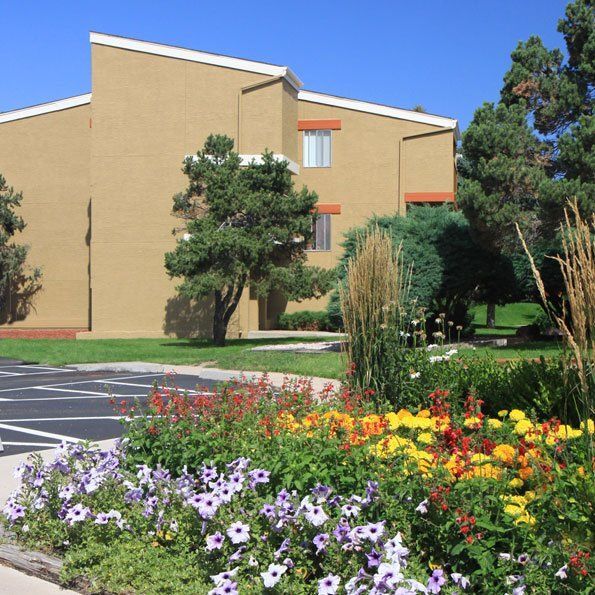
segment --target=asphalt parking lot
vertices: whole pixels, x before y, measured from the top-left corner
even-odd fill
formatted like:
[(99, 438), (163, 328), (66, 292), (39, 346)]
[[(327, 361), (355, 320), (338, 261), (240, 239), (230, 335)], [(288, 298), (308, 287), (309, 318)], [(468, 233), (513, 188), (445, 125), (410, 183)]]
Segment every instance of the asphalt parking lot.
[[(141, 403), (146, 401), (146, 397), (155, 381), (161, 386), (164, 379), (164, 374), (133, 374), (106, 372), (84, 372), (71, 369), (16, 362), (0, 359), (0, 439), (4, 448), (0, 456), (56, 447), (61, 441), (76, 442), (82, 439), (103, 440), (120, 436), (122, 432), (119, 410), (110, 403), (110, 395), (115, 398), (117, 404), (123, 401), (131, 403), (138, 399)], [(175, 385), (192, 392), (212, 389), (216, 382), (195, 376), (175, 375)]]

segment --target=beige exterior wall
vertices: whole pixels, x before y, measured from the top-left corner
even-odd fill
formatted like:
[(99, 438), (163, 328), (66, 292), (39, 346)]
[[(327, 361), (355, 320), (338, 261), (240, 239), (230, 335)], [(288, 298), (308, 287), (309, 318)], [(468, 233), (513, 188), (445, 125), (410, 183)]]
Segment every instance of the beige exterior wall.
[[(9, 183), (25, 193), (22, 213), (29, 225), (22, 239), (32, 245), (31, 264), (44, 268), (43, 289), (35, 300), (35, 309), (17, 325), (31, 327), (91, 327), (92, 331), (80, 338), (121, 337), (201, 336), (211, 334), (212, 303), (193, 305), (176, 295), (177, 280), (169, 280), (164, 267), (164, 254), (176, 246), (172, 229), (181, 223), (171, 216), (172, 196), (185, 188), (187, 180), (181, 171), (184, 156), (198, 151), (210, 133), (223, 133), (235, 138), (238, 153), (258, 155), (265, 149), (282, 154), (299, 164), (301, 173), (293, 178), (298, 189), (304, 184), (318, 193), (320, 203), (340, 204), (341, 212), (331, 216), (331, 251), (309, 253), (309, 263), (327, 268), (334, 267), (340, 257), (343, 234), (352, 227), (361, 225), (373, 214), (405, 213), (405, 192), (453, 192), (455, 187), (453, 131), (422, 123), (297, 99), (299, 93), (285, 78), (92, 43), (92, 104), (0, 124), (0, 168)], [(246, 293), (230, 326), (229, 337), (272, 324), (280, 311), (325, 308), (327, 299), (288, 303), (276, 294), (265, 304)], [(304, 168), (302, 161), (303, 132), (298, 131), (298, 120), (340, 119), (341, 129), (332, 131), (332, 163), (330, 168)]]
[[(309, 252), (310, 264), (328, 268), (336, 266), (342, 252), (341, 245), (345, 231), (362, 224), (374, 214), (383, 215), (398, 212), (405, 213), (404, 192), (409, 191), (447, 190), (451, 192), (453, 188), (452, 175), (454, 164), (453, 131), (419, 138), (433, 140), (418, 142), (409, 150), (411, 140), (405, 140), (413, 135), (433, 133), (441, 129), (430, 125), (304, 101), (299, 101), (299, 119), (341, 119), (341, 130), (332, 130), (332, 162), (330, 168), (305, 168), (302, 161), (303, 133), (298, 132), (300, 174), (295, 181), (297, 185), (303, 184), (317, 192), (321, 203), (340, 203), (341, 214), (331, 216), (331, 250), (327, 252)], [(291, 312), (307, 309), (319, 310), (325, 308), (328, 301), (328, 296), (319, 299), (288, 303), (284, 310)], [(403, 184), (403, 172), (407, 171), (408, 191)], [(283, 302), (276, 297), (276, 311), (283, 307)], [(433, 164), (436, 159), (439, 167), (435, 169)]]
[[(181, 223), (171, 216), (172, 196), (185, 188), (187, 180), (181, 172), (182, 158), (200, 148), (210, 133), (223, 133), (240, 140), (241, 153), (258, 154), (266, 147), (281, 153), (282, 136), (283, 86), (279, 79), (242, 93), (244, 87), (266, 81), (269, 76), (97, 45), (92, 45), (93, 79), (91, 165), (91, 189), (94, 225), (91, 245), (93, 314), (93, 336), (140, 335), (148, 336), (206, 334), (210, 332), (210, 306), (191, 309), (186, 301), (176, 296), (175, 286), (179, 281), (168, 279), (164, 266), (164, 254), (176, 245), (171, 231)], [(240, 331), (237, 316), (230, 329), (232, 336)]]
[(87, 328), (89, 324), (89, 233), (90, 229), (89, 196), (89, 144), (90, 138), (89, 119), (90, 105), (82, 106), (8, 122), (0, 123), (0, 170), (10, 186), (23, 193), (22, 207), (18, 210), (28, 226), (16, 237), (17, 241), (30, 245), (29, 264), (42, 269), (41, 289), (32, 299), (28, 314), (25, 319), (14, 322), (11, 326), (17, 328)]
[(452, 129), (403, 139), (402, 178), (403, 193), (428, 192), (455, 192), (456, 186), (454, 160), (454, 135)]

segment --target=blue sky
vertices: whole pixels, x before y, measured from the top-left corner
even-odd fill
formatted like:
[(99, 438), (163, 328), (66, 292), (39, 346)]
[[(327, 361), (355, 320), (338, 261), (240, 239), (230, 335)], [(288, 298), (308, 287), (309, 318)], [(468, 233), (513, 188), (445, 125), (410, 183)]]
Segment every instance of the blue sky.
[(548, 46), (563, 47), (563, 40), (556, 30), (557, 19), (563, 16), (566, 0), (345, 0), (245, 1), (161, 0), (78, 0), (42, 1), (0, 0), (2, 27), (0, 38), (0, 59), (2, 78), (0, 85), (0, 112), (90, 91), (90, 58), (88, 31), (92, 30), (291, 66), (308, 89), (408, 108), (421, 103), (429, 112), (458, 118), (464, 130), (480, 103), (497, 100), (503, 74), (510, 65), (509, 55), (519, 41), (538, 33)]

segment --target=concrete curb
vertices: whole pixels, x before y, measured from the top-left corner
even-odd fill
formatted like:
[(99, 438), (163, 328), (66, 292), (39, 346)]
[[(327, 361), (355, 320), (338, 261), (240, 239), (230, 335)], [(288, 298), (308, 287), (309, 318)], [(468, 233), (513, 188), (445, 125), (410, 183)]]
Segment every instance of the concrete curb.
[[(225, 370), (210, 367), (187, 365), (173, 365), (143, 362), (110, 362), (111, 363), (75, 364), (66, 366), (76, 370), (89, 372), (102, 371), (133, 373), (151, 373), (162, 374), (171, 373), (194, 376), (198, 376), (204, 379), (223, 382), (237, 379), (246, 378), (250, 380), (258, 380), (266, 373), (251, 371)], [(339, 380), (316, 377), (308, 377), (311, 381), (316, 392), (320, 392), (329, 385), (336, 389), (342, 385)], [(281, 386), (285, 380), (296, 380), (304, 377), (298, 375), (270, 372), (265, 374), (275, 386)]]

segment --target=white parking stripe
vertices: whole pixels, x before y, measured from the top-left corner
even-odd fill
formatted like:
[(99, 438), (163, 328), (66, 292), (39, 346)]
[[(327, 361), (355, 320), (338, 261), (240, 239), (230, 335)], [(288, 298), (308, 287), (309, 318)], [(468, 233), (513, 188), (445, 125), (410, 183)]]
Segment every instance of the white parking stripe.
[[(23, 398), (1, 399), (2, 400), (16, 403), (36, 401), (53, 401), (92, 399), (105, 399), (111, 396), (106, 394), (92, 394), (75, 396), (55, 397), (31, 397)], [(148, 395), (144, 394), (136, 394), (132, 395), (124, 394), (112, 394), (111, 397), (118, 398), (136, 398), (145, 397)]]
[[(58, 383), (45, 383), (42, 385), (37, 385), (25, 387), (18, 387), (21, 389), (31, 389), (43, 387), (49, 387), (64, 386), (102, 382), (111, 381), (117, 381), (117, 378), (108, 378), (106, 379), (98, 379), (79, 381), (74, 381)], [(133, 379), (137, 378), (158, 376), (158, 374), (148, 374), (144, 375), (138, 375), (132, 376), (122, 377), (123, 380), (128, 379)], [(16, 390), (15, 388), (7, 388), (3, 389), (0, 389), (0, 392), (4, 392)], [(30, 374), (25, 376), (30, 376)]]
[[(2, 374), (8, 376), (27, 376), (25, 377), (36, 375), (47, 375), (54, 372), (50, 372), (44, 371), (42, 372), (21, 373), (11, 372), (0, 372), (0, 374)], [(60, 370), (60, 372), (64, 372), (67, 370)]]
[(78, 394), (82, 393), (88, 395), (93, 395), (106, 396), (109, 394), (105, 392), (88, 391), (84, 390), (67, 389), (61, 388), (57, 388), (50, 386), (40, 386), (36, 387), (32, 387), (33, 390), (39, 390), (61, 392), (74, 393), (78, 393)]
[(1, 420), (5, 423), (20, 423), (27, 422), (50, 421), (69, 421), (92, 420), (115, 420), (124, 419), (126, 416), (90, 416), (88, 417), (70, 417), (48, 418), (31, 418), (11, 419)]
[(16, 364), (8, 365), (0, 366), (0, 369), (12, 368), (25, 369), (37, 369), (57, 371), (62, 372), (71, 371), (64, 368), (61, 368), (46, 366), (31, 364), (22, 365)]
[[(112, 381), (104, 381), (103, 380), (103, 384), (112, 385), (110, 384), (116, 385), (149, 388), (153, 388), (153, 384), (145, 384), (131, 383)], [(198, 394), (202, 395), (213, 394), (212, 392), (197, 391), (192, 389), (188, 389), (180, 387), (178, 387), (178, 390), (192, 394)], [(172, 390), (171, 387), (166, 387), (165, 390)], [(102, 381), (98, 381), (100, 384)]]
[(34, 446), (53, 447), (57, 447), (61, 445), (58, 443), (48, 443), (26, 442), (3, 442), (4, 447), (5, 446)]
[(71, 437), (43, 431), (26, 428), (23, 428), (19, 426), (13, 426), (2, 423), (0, 423), (0, 429), (10, 430), (11, 431), (43, 437), (56, 439), (62, 441), (73, 442), (75, 443), (80, 441), (81, 439)]

